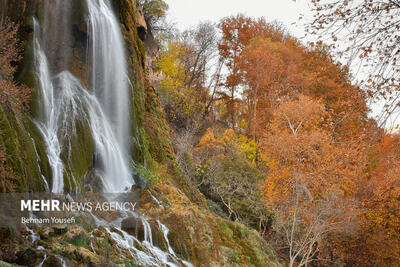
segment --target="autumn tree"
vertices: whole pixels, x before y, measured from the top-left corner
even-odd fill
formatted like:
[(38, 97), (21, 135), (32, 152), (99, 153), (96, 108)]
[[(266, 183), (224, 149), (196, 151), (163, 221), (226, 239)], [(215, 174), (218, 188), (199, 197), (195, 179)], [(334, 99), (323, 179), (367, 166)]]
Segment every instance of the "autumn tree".
[(352, 159), (346, 156), (348, 148), (341, 147), (335, 143), (331, 135), (331, 122), (323, 104), (319, 101), (301, 95), (296, 99), (290, 99), (282, 102), (274, 113), (273, 119), (261, 141), (264, 159), (269, 169), (268, 176), (262, 186), (264, 199), (275, 215), (274, 228), (277, 235), (277, 240), (281, 242), (288, 254), (291, 267), (297, 262), (301, 267), (317, 259), (319, 248), (325, 236), (330, 232), (337, 231), (351, 220), (352, 216), (351, 209), (355, 187), (355, 182), (361, 170), (352, 166), (357, 163), (357, 159)]
[(242, 75), (240, 70), (239, 63), (243, 49), (249, 44), (251, 39), (258, 37), (270, 38), (274, 41), (283, 40), (284, 36), (278, 24), (268, 24), (264, 18), (255, 19), (241, 15), (236, 15), (238, 16), (224, 18), (218, 26), (222, 34), (221, 38), (218, 45), (218, 49), (221, 56), (224, 60), (228, 73), (224, 85), (226, 92), (222, 92), (223, 97), (227, 100), (227, 105), (230, 115), (230, 119), (232, 128), (235, 129), (236, 122), (236, 105), (238, 94), (240, 90), (239, 86), (240, 86), (242, 79)]
[(220, 81), (219, 74), (221, 70), (218, 64), (216, 45), (217, 39), (215, 26), (211, 23), (201, 23), (195, 28), (181, 33), (175, 41), (170, 41), (164, 49), (157, 64), (160, 72), (163, 76), (158, 87), (162, 95), (162, 101), (169, 117), (170, 121), (173, 121), (178, 128), (187, 128), (191, 124), (197, 122), (208, 115), (212, 106)]
[(211, 62), (216, 56), (216, 48), (217, 38), (215, 26), (209, 22), (203, 22), (198, 24), (196, 28), (184, 31), (181, 38), (183, 43), (188, 50), (187, 53), (187, 58), (184, 59), (184, 63), (189, 72), (187, 76), (186, 85), (188, 87), (194, 86), (201, 87), (205, 85), (208, 72), (211, 71)]
[[(301, 60), (301, 55), (296, 50), (291, 48), (287, 43), (279, 42), (272, 42), (271, 39), (256, 37), (244, 48), (239, 63), (239, 68), (243, 78), (242, 79), (243, 92), (247, 103), (247, 127), (248, 131), (255, 139), (271, 119), (271, 112), (277, 103), (280, 97), (291, 94), (294, 90), (290, 87), (300, 81), (295, 80), (301, 72), (299, 68)], [(260, 120), (257, 115), (262, 118)]]
[(230, 125), (234, 121), (239, 130), (245, 129), (247, 133), (257, 139), (271, 120), (271, 113), (281, 98), (285, 96), (289, 97), (298, 93), (314, 97), (320, 98), (331, 112), (332, 118), (336, 133), (342, 137), (350, 137), (365, 128), (368, 123), (368, 109), (366, 104), (365, 93), (356, 85), (351, 84), (351, 76), (347, 67), (334, 60), (330, 53), (329, 48), (321, 43), (305, 46), (285, 32), (284, 28), (275, 23), (267, 23), (262, 19), (258, 20), (239, 16), (224, 19), (219, 26), (223, 34), (219, 46), (219, 52), (227, 70), (227, 76), (223, 83), (221, 95), (226, 104), (229, 115)]
[(285, 40), (274, 42), (270, 39), (260, 38), (254, 38), (243, 50), (238, 66), (241, 76), (241, 84), (247, 107), (246, 112), (248, 129), (252, 128), (251, 135), (256, 136), (262, 132), (271, 119), (271, 113), (282, 97), (290, 97), (299, 93), (321, 99), (326, 107), (330, 111), (335, 133), (342, 138), (350, 138), (368, 126), (369, 120), (367, 116), (368, 110), (364, 92), (357, 86), (352, 84), (350, 75), (347, 68), (339, 63), (334, 61), (326, 46), (320, 45), (312, 47), (306, 47), (290, 36), (286, 36)]
[(228, 129), (219, 134), (217, 130), (208, 129), (195, 148), (194, 153), (194, 159), (196, 166), (195, 182), (203, 194), (215, 204), (213, 206), (219, 207), (225, 212), (221, 214), (230, 219), (240, 221), (259, 230), (261, 234), (267, 230), (270, 215), (264, 204), (260, 199), (260, 192), (258, 189), (258, 185), (262, 178), (262, 172), (258, 167), (257, 161), (259, 150), (255, 141), (243, 135), (237, 134), (231, 129)]
[(188, 30), (182, 33), (181, 41), (187, 49), (186, 57), (183, 60), (188, 71), (186, 80), (185, 81), (186, 87), (195, 89), (197, 93), (199, 101), (203, 103), (205, 107), (203, 118), (209, 114), (216, 96), (216, 92), (220, 85), (220, 80), (222, 63), (217, 53), (217, 43), (218, 39), (216, 29), (214, 24), (209, 22), (200, 22), (194, 29)]
[(302, 68), (302, 92), (307, 95), (319, 98), (323, 101), (326, 107), (330, 112), (332, 116), (333, 129), (336, 136), (350, 138), (356, 136), (366, 128), (370, 122), (368, 115), (369, 109), (367, 105), (366, 96), (364, 91), (359, 86), (352, 83), (350, 74), (348, 68), (340, 63), (335, 61), (326, 46), (322, 45), (317, 45), (303, 51)]
[(400, 260), (400, 222), (399, 218), (400, 204), (400, 170), (399, 166), (400, 160), (400, 136), (397, 134), (384, 134), (379, 143), (375, 144), (370, 153), (370, 159), (372, 168), (369, 172), (370, 178), (362, 187), (362, 192), (360, 192), (360, 197), (363, 204), (363, 218), (358, 240), (358, 248), (362, 248), (363, 253), (356, 249), (352, 250), (353, 256), (348, 257), (357, 264), (364, 263), (368, 265), (374, 265), (385, 266), (396, 265)]
[(185, 55), (185, 48), (178, 42), (168, 43), (168, 50), (162, 53), (158, 63), (158, 65), (164, 76), (157, 87), (160, 95), (161, 101), (164, 107), (168, 120), (179, 128), (185, 128), (194, 119), (192, 115), (203, 111), (203, 107), (200, 102), (196, 101), (196, 91), (192, 88), (187, 88), (185, 85), (186, 74), (188, 71), (186, 67), (181, 60)]
[[(398, 62), (400, 59), (400, 52), (399, 45), (400, 37), (399, 33), (400, 27), (400, 2), (397, 0), (391, 0), (375, 1), (365, 0), (325, 1), (313, 0), (312, 3), (315, 18), (308, 26), (308, 32), (312, 34), (318, 34), (328, 36), (335, 42), (333, 46), (339, 49), (339, 55), (344, 55), (354, 63), (364, 67), (368, 70), (369, 77), (363, 81), (369, 96), (375, 100), (384, 99), (386, 103), (384, 112), (379, 121), (380, 125), (384, 125), (390, 115), (398, 111), (399, 103), (400, 70)], [(342, 44), (347, 44), (344, 49)], [(337, 45), (338, 40), (342, 42)]]

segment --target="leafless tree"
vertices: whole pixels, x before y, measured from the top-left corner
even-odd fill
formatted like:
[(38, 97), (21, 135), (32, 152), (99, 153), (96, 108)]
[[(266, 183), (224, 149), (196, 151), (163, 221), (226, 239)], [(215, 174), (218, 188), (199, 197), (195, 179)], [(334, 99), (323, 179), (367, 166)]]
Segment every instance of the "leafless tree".
[(389, 118), (399, 111), (400, 101), (400, 67), (399, 63), (400, 59), (400, 0), (384, 0), (380, 1), (364, 0), (332, 0), (326, 1), (312, 0), (312, 5), (315, 16), (313, 20), (308, 24), (307, 31), (312, 34), (320, 34), (320, 36), (329, 36), (331, 40), (332, 46), (337, 51), (339, 56), (344, 56), (350, 61), (352, 65), (362, 69), (369, 73), (367, 78), (362, 82), (365, 86), (366, 91), (372, 101), (385, 101), (384, 109), (379, 119), (380, 125), (385, 125)]
[(344, 198), (340, 191), (334, 190), (327, 192), (326, 198), (317, 199), (313, 199), (305, 184), (301, 184), (300, 179), (293, 185), (293, 192), (289, 198), (273, 208), (275, 215), (273, 227), (277, 237), (275, 241), (278, 248), (287, 251), (289, 258), (289, 266), (308, 266), (311, 262), (323, 260), (317, 257), (319, 251), (319, 246), (324, 237), (330, 233), (337, 231), (342, 231), (342, 227), (350, 227), (350, 223), (347, 219), (352, 215), (347, 209), (349, 206), (349, 201)]

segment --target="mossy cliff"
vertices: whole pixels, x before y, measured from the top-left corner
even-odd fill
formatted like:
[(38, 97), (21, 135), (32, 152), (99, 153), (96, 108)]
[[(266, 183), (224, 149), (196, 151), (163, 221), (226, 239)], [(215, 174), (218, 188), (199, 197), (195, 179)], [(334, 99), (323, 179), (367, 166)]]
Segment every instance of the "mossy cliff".
[[(168, 126), (156, 92), (147, 78), (145, 36), (139, 36), (138, 32), (136, 3), (131, 0), (112, 0), (114, 9), (119, 19), (127, 50), (130, 80), (132, 84), (131, 112), (132, 138), (131, 136), (132, 166), (145, 188), (141, 190), (140, 209), (146, 216), (160, 221), (170, 229), (169, 236), (170, 244), (177, 255), (192, 262), (194, 266), (281, 266), (273, 251), (257, 232), (237, 223), (227, 221), (210, 212), (202, 194), (184, 178), (177, 166)], [(43, 259), (42, 252), (36, 248), (41, 246), (51, 251), (43, 266), (58, 266), (56, 255), (63, 255), (71, 266), (112, 266), (116, 264), (122, 266), (136, 266), (128, 257), (123, 260), (107, 232), (99, 230), (94, 232), (88, 227), (69, 228), (64, 230), (50, 229), (51, 234), (39, 228), (34, 229), (42, 238), (34, 243), (25, 241), (26, 232), (14, 232), (9, 229), (1, 229), (0, 234), (0, 260), (27, 266), (37, 266)], [(16, 191), (45, 191), (45, 185), (42, 174), (51, 186), (51, 171), (46, 154), (46, 148), (42, 137), (34, 122), (39, 115), (40, 105), (34, 92), (31, 102), (30, 112), (16, 112), (9, 108), (0, 108), (0, 146), (6, 153), (8, 167), (14, 171), (18, 178)], [(32, 42), (33, 34), (32, 16), (42, 19), (43, 0), (3, 0), (2, 12), (21, 25), (20, 38), (25, 49), (16, 79), (32, 87), (36, 87), (33, 70)], [(82, 124), (78, 123), (72, 149), (71, 159), (65, 175), (65, 190), (69, 189), (72, 177), (82, 178), (91, 163), (93, 151), (89, 130)], [(87, 35), (85, 21), (81, 19), (73, 19), (74, 23), (73, 31), (71, 71), (83, 81), (87, 77), (85, 49)], [(81, 18), (87, 11), (81, 1), (73, 1), (74, 17)], [(153, 231), (154, 240), (161, 231)], [(160, 201), (155, 203), (154, 197)], [(166, 245), (159, 243), (161, 248)]]

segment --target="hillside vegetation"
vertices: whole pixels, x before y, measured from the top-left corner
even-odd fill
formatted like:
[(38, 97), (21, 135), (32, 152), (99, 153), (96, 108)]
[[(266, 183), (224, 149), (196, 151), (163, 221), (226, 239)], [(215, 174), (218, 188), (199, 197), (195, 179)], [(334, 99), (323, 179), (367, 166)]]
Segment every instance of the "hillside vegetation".
[[(159, 220), (169, 228), (169, 246), (160, 241), (157, 245), (164, 250), (170, 246), (177, 255), (197, 266), (398, 266), (400, 257), (400, 134), (386, 129), (378, 122), (368, 116), (370, 111), (367, 103), (389, 85), (378, 79), (367, 83), (355, 83), (348, 68), (336, 60), (333, 47), (322, 42), (305, 44), (292, 36), (277, 22), (269, 23), (263, 18), (251, 18), (240, 14), (224, 18), (216, 25), (206, 22), (181, 33), (168, 24), (166, 17), (168, 6), (163, 0), (124, 1), (114, 0), (113, 4), (126, 44), (132, 102), (131, 113), (131, 164), (138, 187), (133, 189), (140, 204), (140, 212), (149, 217), (155, 240), (162, 240)], [(51, 185), (52, 175), (44, 141), (33, 121), (37, 114), (37, 85), (33, 76), (32, 50), (33, 26), (29, 18), (34, 15), (41, 19), (41, 0), (24, 0), (22, 5), (7, 0), (1, 9), (0, 30), (0, 192), (43, 192), (47, 189), (42, 177)], [(62, 228), (36, 227), (32, 229), (41, 239), (30, 242), (27, 230), (0, 228), (0, 260), (27, 266), (61, 266), (57, 256), (62, 255), (71, 266), (137, 266), (131, 255), (117, 246), (111, 237), (111, 232), (123, 235), (116, 229), (109, 231), (89, 225)], [(65, 175), (64, 192), (72, 192), (71, 177), (80, 177), (78, 188), (83, 189), (83, 177), (90, 167), (93, 150), (85, 128), (78, 128), (77, 145), (72, 148), (71, 168)], [(86, 27), (82, 19), (75, 22), (72, 72), (79, 78), (88, 76), (85, 64)], [(76, 5), (76, 18), (87, 12), (80, 5)], [(44, 247), (49, 254), (47, 259), (38, 247)], [(136, 229), (136, 236), (144, 234), (142, 229)]]

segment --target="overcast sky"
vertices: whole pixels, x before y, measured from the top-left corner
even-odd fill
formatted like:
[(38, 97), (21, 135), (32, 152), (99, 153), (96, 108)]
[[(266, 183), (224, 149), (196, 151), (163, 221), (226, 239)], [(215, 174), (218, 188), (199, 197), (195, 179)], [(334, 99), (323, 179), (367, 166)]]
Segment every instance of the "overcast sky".
[(301, 14), (309, 14), (310, 9), (308, 5), (309, 0), (299, 0), (295, 2), (292, 0), (166, 0), (169, 6), (169, 17), (181, 31), (197, 24), (201, 21), (208, 21), (217, 22), (224, 17), (237, 14), (242, 13), (248, 16), (257, 17), (263, 16), (268, 21), (278, 20), (285, 24), (285, 25), (295, 37), (301, 37), (305, 34), (301, 26), (292, 25), (292, 23), (298, 21), (299, 15)]

